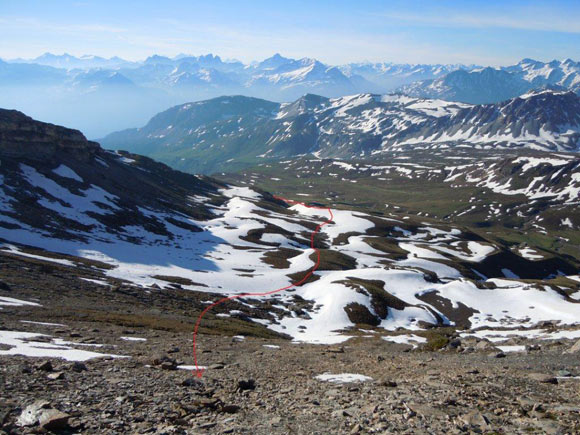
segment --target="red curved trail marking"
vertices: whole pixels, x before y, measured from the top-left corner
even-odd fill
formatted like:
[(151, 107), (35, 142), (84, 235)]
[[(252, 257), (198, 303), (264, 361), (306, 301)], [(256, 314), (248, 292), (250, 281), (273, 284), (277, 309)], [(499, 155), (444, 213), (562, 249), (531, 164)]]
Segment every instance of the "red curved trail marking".
[(195, 373), (198, 378), (201, 378), (205, 369), (198, 366), (197, 357), (197, 340), (198, 330), (203, 317), (210, 309), (224, 302), (250, 296), (266, 296), (281, 292), (300, 285), (304, 283), (318, 268), (320, 263), (320, 253), (319, 249), (314, 247), (314, 237), (320, 230), (324, 226), (332, 222), (334, 218), (331, 209), (328, 207), (321, 207), (308, 205), (302, 202), (291, 200), (274, 195), (274, 198), (294, 205), (298, 204), (308, 208), (327, 210), (330, 216), (330, 219), (318, 225), (311, 235), (311, 248), (317, 253), (317, 259), (315, 264), (309, 272), (299, 281), (281, 288), (265, 292), (239, 294), (223, 298), (206, 307), (200, 314), (195, 325), (193, 335), (193, 353), (195, 368)]

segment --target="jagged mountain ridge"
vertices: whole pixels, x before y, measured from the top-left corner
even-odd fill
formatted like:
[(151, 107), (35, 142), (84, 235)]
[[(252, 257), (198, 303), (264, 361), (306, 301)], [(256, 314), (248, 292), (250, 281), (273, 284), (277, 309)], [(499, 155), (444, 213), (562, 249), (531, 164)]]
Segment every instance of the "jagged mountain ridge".
[(226, 97), (178, 106), (158, 115), (142, 128), (112, 134), (101, 140), (107, 147), (145, 153), (182, 170), (209, 173), (226, 168), (241, 168), (268, 158), (283, 158), (308, 153), (324, 158), (345, 158), (378, 157), (384, 152), (422, 148), (443, 148), (451, 146), (468, 146), (476, 148), (501, 148), (520, 147), (537, 149), (574, 151), (578, 149), (580, 133), (580, 98), (572, 92), (538, 92), (498, 104), (475, 106), (438, 100), (417, 99), (399, 95), (381, 95), (364, 94), (334, 99), (308, 95), (290, 104), (280, 104), (244, 97)]
[[(458, 69), (471, 69), (475, 66), (455, 65), (443, 65), (379, 63), (355, 63), (337, 66), (325, 64), (315, 59), (307, 58), (298, 59), (286, 58), (277, 53), (266, 59), (246, 65), (238, 61), (223, 61), (219, 56), (210, 54), (197, 56), (181, 55), (172, 58), (154, 55), (141, 62), (132, 62), (116, 57), (108, 59), (88, 55), (76, 57), (69, 54), (57, 55), (47, 53), (31, 60), (15, 59), (9, 63), (50, 66), (56, 69), (63, 69), (74, 75), (80, 70), (101, 69), (108, 71), (118, 71), (140, 85), (155, 82), (169, 86), (179, 85), (183, 75), (190, 77), (193, 85), (197, 81), (215, 85), (235, 84), (247, 88), (258, 86), (278, 85), (278, 91), (303, 84), (314, 92), (318, 84), (331, 83), (335, 86), (341, 85), (352, 91), (370, 91), (385, 92), (399, 85), (422, 79), (434, 78)], [(299, 93), (291, 98), (298, 98)], [(361, 86), (370, 87), (363, 90)], [(335, 96), (323, 92), (327, 96)], [(308, 89), (304, 88), (302, 94)]]
[(72, 126), (81, 130), (91, 138), (100, 137), (112, 131), (143, 124), (158, 112), (174, 105), (222, 96), (239, 94), (281, 102), (292, 101), (307, 93), (319, 94), (329, 98), (360, 93), (386, 93), (402, 86), (401, 90), (413, 96), (477, 103), (491, 103), (520, 95), (531, 89), (546, 88), (578, 90), (578, 64), (570, 60), (545, 64), (525, 59), (517, 65), (505, 67), (498, 71), (488, 68), (482, 70), (474, 65), (439, 65), (376, 63), (357, 63), (334, 66), (310, 58), (292, 59), (277, 54), (265, 60), (248, 64), (233, 60), (223, 60), (218, 56), (210, 54), (197, 56), (181, 55), (172, 58), (154, 55), (141, 62), (128, 62), (118, 58), (106, 59), (94, 56), (53, 55), (48, 53), (36, 59), (28, 60), (0, 61), (0, 107), (9, 107), (29, 113), (37, 118)]
[(576, 92), (580, 91), (580, 63), (569, 59), (562, 61), (541, 62), (531, 59), (524, 59), (515, 65), (504, 67), (504, 70), (513, 74), (530, 83), (535, 87), (542, 86), (546, 86), (561, 87)]
[(392, 144), (397, 147), (415, 144), (429, 144), (436, 147), (438, 143), (470, 144), (480, 147), (522, 147), (555, 151), (577, 151), (580, 144), (580, 98), (572, 92), (546, 92), (533, 93), (495, 104), (466, 107), (449, 117), (441, 117), (432, 124), (426, 124), (410, 137), (403, 131), (402, 137), (393, 139)]
[(114, 56), (110, 58), (104, 58), (100, 56), (89, 55), (75, 56), (65, 53), (61, 55), (57, 55), (47, 52), (33, 59), (16, 59), (11, 62), (18, 63), (25, 63), (42, 65), (70, 70), (71, 69), (105, 68), (117, 68), (136, 64), (134, 62), (128, 61), (117, 56)]
[(488, 67), (480, 70), (469, 71), (461, 70), (453, 71), (441, 78), (413, 83), (399, 88), (398, 92), (414, 97), (442, 99), (448, 101), (457, 101), (474, 104), (486, 104), (499, 102), (516, 97), (529, 91), (533, 86), (528, 82), (506, 71), (493, 69)]

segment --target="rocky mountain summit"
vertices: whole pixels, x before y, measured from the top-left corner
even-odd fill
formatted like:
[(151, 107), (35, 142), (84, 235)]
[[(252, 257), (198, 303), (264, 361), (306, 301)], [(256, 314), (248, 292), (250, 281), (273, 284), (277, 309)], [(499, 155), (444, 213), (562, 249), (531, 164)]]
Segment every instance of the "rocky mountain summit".
[(96, 142), (88, 141), (81, 132), (56, 125), (36, 121), (20, 112), (13, 110), (0, 109), (0, 154), (14, 158), (27, 158), (40, 160), (54, 157), (58, 154), (67, 154), (85, 160), (95, 155), (100, 147)]

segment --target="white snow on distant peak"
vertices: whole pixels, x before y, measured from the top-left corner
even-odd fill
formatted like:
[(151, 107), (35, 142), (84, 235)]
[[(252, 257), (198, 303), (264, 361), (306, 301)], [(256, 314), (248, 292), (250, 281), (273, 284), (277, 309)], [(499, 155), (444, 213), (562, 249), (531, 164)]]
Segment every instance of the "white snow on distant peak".
[(386, 95), (381, 95), (380, 100), (381, 102), (388, 103), (396, 103), (405, 104), (412, 103), (418, 101), (416, 98), (410, 97), (405, 95), (397, 94), (384, 94)]
[(360, 106), (365, 105), (371, 102), (375, 99), (375, 96), (368, 94), (358, 94), (356, 95), (347, 96), (333, 99), (332, 98), (330, 108), (336, 108), (335, 116), (339, 117), (343, 117), (347, 116), (348, 111)]
[(315, 376), (315, 379), (322, 381), (334, 383), (350, 383), (366, 382), (374, 380), (371, 377), (360, 374), (345, 373), (335, 374), (326, 373), (319, 375)]
[(432, 99), (420, 99), (406, 106), (407, 108), (419, 111), (427, 115), (435, 117), (439, 117), (456, 114), (462, 108), (470, 107), (469, 104)]

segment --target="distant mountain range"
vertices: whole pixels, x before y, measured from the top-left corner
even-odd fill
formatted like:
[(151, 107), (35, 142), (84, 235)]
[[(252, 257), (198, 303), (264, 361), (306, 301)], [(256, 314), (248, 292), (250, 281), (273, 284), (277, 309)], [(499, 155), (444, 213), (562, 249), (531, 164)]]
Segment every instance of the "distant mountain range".
[(539, 90), (543, 89), (568, 90), (578, 93), (580, 92), (580, 63), (568, 59), (564, 61), (554, 61), (547, 63), (540, 62), (529, 59), (525, 59), (515, 65), (497, 69), (488, 67), (469, 70), (458, 69), (441, 77), (421, 81), (400, 87), (397, 91), (410, 96), (424, 98), (434, 98), (478, 104), (494, 103), (515, 97), (534, 89)]
[[(237, 61), (223, 61), (220, 57), (211, 54), (198, 56), (180, 55), (173, 58), (154, 55), (141, 62), (134, 62), (115, 57), (109, 59), (90, 55), (76, 57), (69, 54), (57, 55), (46, 53), (34, 59), (16, 59), (6, 63), (46, 66), (66, 70), (60, 73), (67, 77), (76, 76), (78, 70), (99, 69), (107, 69), (116, 70), (139, 86), (152, 86), (166, 88), (206, 85), (217, 86), (236, 86), (241, 89), (248, 88), (256, 92), (261, 92), (273, 99), (280, 101), (295, 99), (308, 92), (316, 92), (329, 97), (364, 91), (386, 92), (399, 86), (419, 80), (436, 78), (458, 69), (471, 69), (476, 66), (454, 65), (398, 64), (388, 63), (358, 63), (336, 66), (328, 65), (312, 58), (292, 59), (276, 54), (260, 62), (254, 62), (247, 65)], [(273, 97), (269, 92), (273, 90), (277, 93)]]
[(348, 65), (339, 66), (340, 70), (351, 79), (356, 80), (356, 76), (364, 78), (367, 81), (376, 85), (378, 93), (388, 92), (408, 83), (442, 77), (449, 73), (459, 70), (468, 71), (478, 66), (472, 65), (452, 64), (448, 65), (436, 64), (432, 65), (428, 64), (405, 64), (383, 63), (353, 63)]
[(131, 66), (137, 64), (134, 62), (128, 61), (115, 56), (109, 59), (92, 55), (85, 55), (78, 57), (65, 53), (62, 55), (57, 55), (50, 53), (46, 53), (33, 59), (21, 59), (21, 58), (12, 60), (11, 63), (20, 63), (35, 64), (53, 67), (55, 68), (74, 69), (99, 68), (117, 68)]
[(143, 128), (126, 130), (111, 134), (100, 141), (105, 147), (142, 153), (185, 171), (209, 173), (228, 169), (235, 170), (274, 158), (284, 158), (309, 153), (322, 158), (373, 158), (385, 152), (424, 149), (440, 149), (458, 146), (480, 149), (503, 148), (526, 148), (556, 151), (577, 151), (580, 144), (580, 97), (572, 92), (538, 91), (496, 104), (478, 105), (414, 98), (393, 94), (389, 95), (361, 94), (333, 99), (309, 94), (291, 103), (279, 103), (248, 97), (223, 97), (174, 107), (155, 116)]
[(580, 91), (580, 64), (570, 60), (546, 63), (525, 59), (516, 65), (495, 69), (469, 65), (441, 65), (377, 63), (360, 63), (332, 66), (311, 58), (291, 59), (277, 54), (262, 61), (249, 64), (226, 60), (211, 54), (199, 56), (180, 55), (173, 58), (155, 55), (137, 63), (116, 57), (108, 59), (96, 56), (55, 55), (47, 53), (39, 57), (29, 60), (0, 61), (0, 106), (21, 110), (46, 121), (64, 124), (80, 129), (90, 137), (100, 137), (112, 131), (142, 124), (155, 114), (173, 105), (236, 94), (266, 99), (278, 102), (293, 101), (308, 93), (320, 95), (331, 98), (362, 93), (384, 93), (393, 91), (419, 98), (431, 98), (475, 104), (495, 103), (518, 96), (531, 90), (549, 89)]

